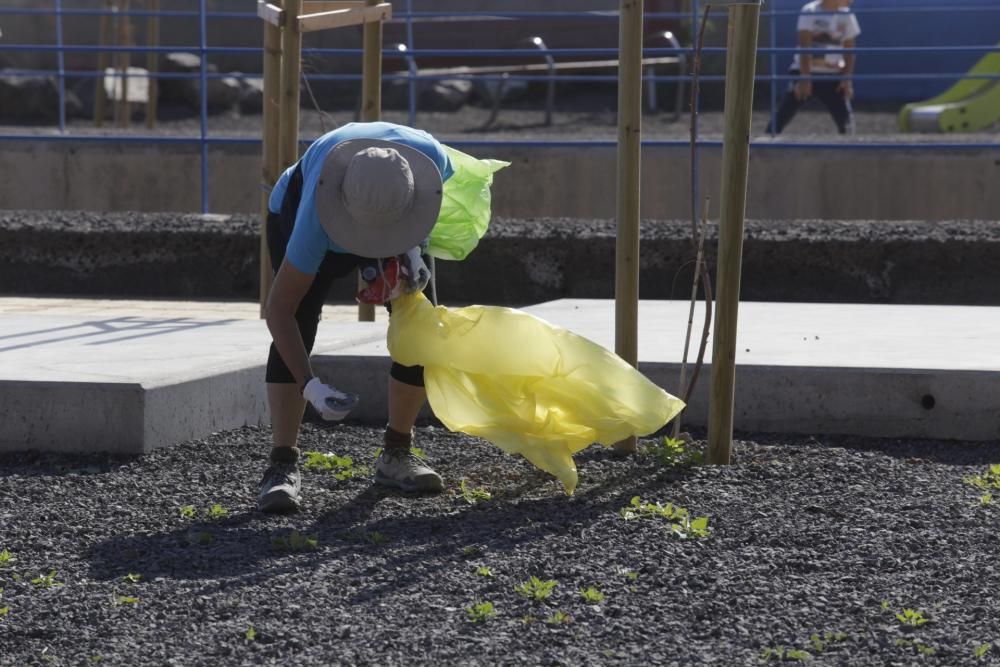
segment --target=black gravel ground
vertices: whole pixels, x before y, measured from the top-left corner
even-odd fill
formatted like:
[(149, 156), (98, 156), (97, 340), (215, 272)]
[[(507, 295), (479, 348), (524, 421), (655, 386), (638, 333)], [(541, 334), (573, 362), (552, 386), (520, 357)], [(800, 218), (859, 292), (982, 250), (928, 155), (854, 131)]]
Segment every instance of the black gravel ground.
[[(371, 486), (367, 474), (338, 481), (330, 472), (304, 472), (305, 510), (289, 517), (264, 516), (254, 510), (255, 487), (269, 447), (268, 429), (245, 428), (130, 459), (24, 453), (0, 455), (0, 544), (14, 559), (0, 558), (0, 665), (365, 665), (372, 664), (751, 665), (780, 659), (839, 665), (1000, 664), (1000, 503), (982, 504), (982, 492), (962, 480), (1000, 461), (1000, 443), (921, 442), (747, 435), (736, 443), (733, 466), (665, 466), (649, 455), (622, 458), (597, 446), (578, 455), (581, 485), (569, 498), (553, 480), (483, 442), (424, 424), (417, 438), (446, 480), (446, 491), (437, 497), (410, 497)], [(356, 467), (370, 464), (380, 430), (350, 425), (327, 428), (305, 425), (302, 448), (353, 456)], [(711, 533), (703, 539), (678, 539), (663, 519), (624, 520), (618, 512), (634, 498), (683, 506), (695, 516), (708, 516)], [(529, 601), (514, 589), (532, 576), (558, 582), (548, 601)], [(492, 602), (496, 617), (472, 623), (467, 607)], [(928, 622), (912, 627), (896, 619), (907, 608)], [(579, 592), (590, 586), (601, 590), (605, 599), (588, 605)], [(217, 503), (229, 516), (212, 519), (208, 510)], [(482, 486), (493, 498), (476, 500), (470, 492)], [(32, 583), (50, 572), (56, 584)]]

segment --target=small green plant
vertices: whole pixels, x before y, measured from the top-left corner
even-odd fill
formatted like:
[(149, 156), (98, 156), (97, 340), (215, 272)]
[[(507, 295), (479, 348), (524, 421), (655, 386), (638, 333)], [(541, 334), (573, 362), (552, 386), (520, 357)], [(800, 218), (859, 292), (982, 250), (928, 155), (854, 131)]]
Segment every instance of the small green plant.
[(214, 542), (214, 536), (210, 532), (202, 530), (201, 531), (195, 530), (190, 530), (187, 535), (188, 542), (191, 544), (210, 545)]
[(314, 534), (306, 536), (302, 535), (298, 530), (293, 530), (286, 536), (281, 536), (272, 538), (271, 543), (273, 549), (281, 551), (291, 551), (295, 552), (306, 551), (315, 551), (318, 547), (318, 536)]
[(561, 610), (557, 610), (546, 619), (545, 622), (550, 625), (558, 625), (567, 624), (572, 621), (572, 617), (567, 613)]
[(525, 614), (520, 618), (521, 624), (528, 625), (537, 622), (538, 618), (534, 616), (529, 614)]
[(99, 663), (103, 661), (103, 656), (102, 656), (98, 654), (93, 654), (95, 655), (92, 655), (88, 658), (89, 662), (94, 663)]
[(703, 463), (703, 456), (701, 452), (693, 449), (683, 440), (669, 437), (664, 437), (661, 441), (647, 444), (642, 449), (642, 454), (656, 459), (659, 464), (666, 467), (673, 467), (683, 465), (697, 465)]
[(140, 582), (142, 578), (141, 574), (134, 573), (130, 573), (122, 577), (127, 583), (136, 584)]
[(894, 641), (895, 646), (911, 648), (918, 654), (929, 657), (934, 655), (938, 652), (935, 648), (927, 644), (917, 641), (901, 638), (899, 638)]
[(139, 598), (134, 596), (124, 595), (115, 595), (115, 603), (117, 606), (137, 604), (139, 602)]
[(590, 604), (597, 604), (605, 599), (605, 595), (600, 590), (593, 586), (580, 590), (580, 595), (584, 602)]
[(481, 546), (475, 545), (469, 545), (462, 547), (461, 552), (464, 558), (473, 558), (483, 554), (483, 550)]
[(379, 546), (388, 542), (390, 539), (383, 534), (378, 531), (371, 531), (365, 535), (367, 541), (376, 546)]
[(925, 618), (921, 612), (919, 611), (908, 608), (904, 608), (901, 612), (895, 614), (896, 619), (905, 627), (919, 627), (929, 622), (929, 619)]
[(211, 520), (216, 521), (226, 518), (230, 515), (229, 511), (219, 504), (213, 504), (208, 510), (208, 515)]
[(767, 663), (772, 660), (781, 661), (790, 661), (805, 662), (810, 661), (813, 657), (811, 654), (804, 650), (792, 648), (787, 648), (783, 646), (765, 648), (761, 653), (759, 657), (761, 662)]
[(494, 577), (494, 574), (490, 567), (486, 566), (480, 566), (476, 568), (475, 573), (479, 576), (483, 577), (490, 578)]
[(325, 454), (318, 451), (305, 451), (304, 455), (306, 460), (303, 466), (307, 470), (331, 472), (336, 480), (341, 481), (367, 475), (370, 471), (362, 466), (355, 466), (353, 460), (350, 456), (340, 456), (331, 452)]
[(983, 507), (991, 504), (993, 500), (993, 495), (991, 492), (987, 492), (980, 497), (980, 503)]
[(992, 648), (992, 643), (984, 643), (976, 646), (973, 651), (973, 655), (976, 660), (982, 660), (986, 655)]
[(462, 479), (460, 483), (460, 492), (463, 498), (468, 504), (473, 505), (481, 501), (487, 501), (492, 498), (492, 494), (484, 487), (473, 487), (466, 479)]
[(708, 526), (708, 517), (702, 517), (692, 518), (687, 509), (669, 503), (663, 506), (659, 503), (643, 502), (639, 496), (634, 496), (631, 500), (629, 505), (620, 509), (619, 514), (626, 521), (638, 519), (657, 518), (669, 521), (671, 525), (671, 533), (681, 539), (703, 538), (708, 536), (711, 532)]
[(249, 626), (245, 632), (244, 637), (247, 642), (253, 642), (256, 638), (256, 632), (253, 626)]
[(533, 576), (530, 579), (516, 586), (515, 590), (527, 598), (539, 602), (543, 602), (551, 596), (558, 582), (554, 580), (542, 580), (537, 577)]
[(48, 574), (42, 575), (31, 579), (31, 583), (42, 588), (50, 588), (64, 585), (63, 583), (56, 580), (56, 570), (51, 570)]
[(483, 623), (496, 617), (497, 613), (492, 602), (478, 602), (473, 604), (465, 609), (467, 613), (469, 621), (473, 623)]
[(0, 551), (0, 568), (6, 568), (11, 566), (17, 559), (15, 555), (6, 548)]
[(5, 607), (0, 607), (0, 618), (6, 617), (9, 613), (10, 609), (9, 606), (3, 606)]
[(992, 490), (1000, 490), (1000, 464), (991, 464), (986, 472), (976, 475), (972, 475), (964, 477), (965, 482), (977, 488), (985, 491)]
[(834, 632), (826, 631), (821, 635), (818, 633), (813, 633), (810, 637), (810, 642), (815, 652), (822, 653), (832, 643), (844, 641), (848, 638), (848, 634), (841, 632)]
[(196, 508), (192, 505), (184, 505), (179, 508), (179, 513), (181, 518), (188, 519), (193, 519), (196, 515)]

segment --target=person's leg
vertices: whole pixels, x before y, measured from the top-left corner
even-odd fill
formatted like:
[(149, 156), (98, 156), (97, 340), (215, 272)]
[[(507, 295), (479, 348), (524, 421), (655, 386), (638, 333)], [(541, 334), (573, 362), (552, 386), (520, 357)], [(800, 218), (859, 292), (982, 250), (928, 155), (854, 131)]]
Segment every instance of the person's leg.
[[(795, 92), (795, 80), (790, 82), (785, 94), (775, 114), (774, 123), (774, 128), (769, 121), (766, 131), (769, 134), (780, 134), (804, 103), (797, 98)], [(789, 73), (793, 75), (798, 74), (797, 70)]]
[(851, 107), (842, 93), (837, 90), (838, 80), (822, 80), (814, 82), (814, 93), (824, 105), (832, 116), (840, 134), (846, 134), (851, 122)]
[(410, 433), (420, 412), (426, 401), (426, 387), (407, 384), (390, 376), (388, 384), (388, 427), (399, 433)]

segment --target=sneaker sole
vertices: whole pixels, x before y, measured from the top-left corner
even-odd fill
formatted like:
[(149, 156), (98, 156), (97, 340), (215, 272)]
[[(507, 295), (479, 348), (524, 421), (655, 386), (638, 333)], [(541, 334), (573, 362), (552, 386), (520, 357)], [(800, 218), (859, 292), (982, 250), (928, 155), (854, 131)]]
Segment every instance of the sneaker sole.
[(263, 497), (258, 500), (258, 510), (267, 513), (284, 513), (298, 511), (300, 508), (300, 500), (285, 493), (275, 493)]
[(409, 493), (440, 493), (443, 489), (443, 482), (437, 482), (431, 487), (422, 486), (418, 483), (410, 484), (377, 474), (374, 477), (374, 483), (384, 486), (396, 488)]

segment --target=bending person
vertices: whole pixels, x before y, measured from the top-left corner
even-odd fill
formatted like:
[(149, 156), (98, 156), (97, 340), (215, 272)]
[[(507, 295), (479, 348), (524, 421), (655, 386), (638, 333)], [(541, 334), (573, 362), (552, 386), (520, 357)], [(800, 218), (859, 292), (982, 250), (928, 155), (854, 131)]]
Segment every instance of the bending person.
[[(439, 215), (443, 183), (453, 172), (444, 147), (427, 132), (389, 123), (351, 123), (322, 136), (311, 145), (300, 160), (282, 174), (271, 193), (267, 226), (267, 242), (275, 277), (264, 312), (273, 341), (266, 366), (267, 398), (271, 414), (273, 444), (269, 465), (261, 481), (257, 508), (268, 513), (298, 510), (301, 501), (297, 438), (307, 400), (325, 420), (343, 420), (357, 403), (358, 397), (338, 390), (314, 376), (309, 360), (324, 302), (333, 281), (370, 265), (380, 272), (383, 258), (398, 257), (410, 277), (404, 288), (408, 291), (424, 288), (430, 275), (421, 259), (419, 247), (426, 240)], [(388, 420), (374, 481), (408, 491), (440, 492), (442, 477), (410, 452), (413, 425), (426, 400), (422, 367), (393, 363), (388, 384)]]

